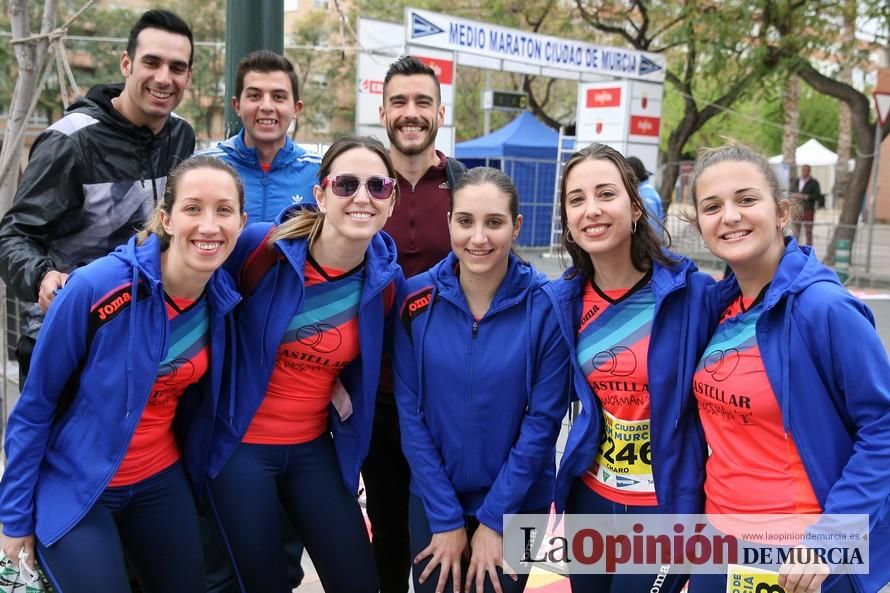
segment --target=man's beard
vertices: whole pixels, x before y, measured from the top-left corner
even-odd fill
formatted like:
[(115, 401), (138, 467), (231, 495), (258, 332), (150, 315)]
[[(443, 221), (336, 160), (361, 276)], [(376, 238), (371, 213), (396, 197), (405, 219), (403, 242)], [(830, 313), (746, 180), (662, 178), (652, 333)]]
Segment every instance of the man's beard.
[(395, 127), (387, 127), (386, 129), (390, 144), (401, 153), (408, 156), (413, 156), (424, 153), (429, 147), (435, 143), (438, 130), (438, 126), (429, 126), (425, 139), (419, 144), (408, 146), (403, 145), (397, 138), (397, 131)]

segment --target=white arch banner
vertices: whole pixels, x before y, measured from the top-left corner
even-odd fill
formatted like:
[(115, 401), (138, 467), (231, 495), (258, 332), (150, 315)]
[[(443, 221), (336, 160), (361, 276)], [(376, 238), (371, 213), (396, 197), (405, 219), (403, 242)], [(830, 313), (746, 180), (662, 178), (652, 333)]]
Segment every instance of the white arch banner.
[(459, 64), (544, 76), (585, 81), (605, 78), (630, 78), (663, 83), (666, 62), (663, 55), (615, 47), (599, 46), (579, 41), (538, 34), (413, 8), (405, 8), (406, 44), (421, 46), (456, 52)]

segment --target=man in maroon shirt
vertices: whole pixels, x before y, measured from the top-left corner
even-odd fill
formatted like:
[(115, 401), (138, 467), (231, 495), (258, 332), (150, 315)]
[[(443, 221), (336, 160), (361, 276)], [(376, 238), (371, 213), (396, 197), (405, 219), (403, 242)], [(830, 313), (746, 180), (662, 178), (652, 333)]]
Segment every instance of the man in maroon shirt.
[[(436, 150), (435, 141), (439, 127), (444, 123), (444, 107), (441, 102), (440, 84), (433, 70), (415, 57), (405, 56), (392, 63), (384, 78), (383, 103), (379, 110), (381, 123), (386, 129), (390, 144), (389, 153), (399, 177), (400, 199), (384, 230), (394, 238), (398, 249), (398, 260), (407, 278), (427, 270), (451, 251), (447, 220), (452, 186), (465, 169), (464, 165)], [(408, 530), (408, 493), (410, 472), (401, 448), (397, 413), (392, 390), (392, 374), (387, 360), (382, 371), (370, 451), (363, 467), (363, 477), (366, 489), (368, 515), (372, 525), (373, 543), (381, 593), (407, 593), (411, 564)]]

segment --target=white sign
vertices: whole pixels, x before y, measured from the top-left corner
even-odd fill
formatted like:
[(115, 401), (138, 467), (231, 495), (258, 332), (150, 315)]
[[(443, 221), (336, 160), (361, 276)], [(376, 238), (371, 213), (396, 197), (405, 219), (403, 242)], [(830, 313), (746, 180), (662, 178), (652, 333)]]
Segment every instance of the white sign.
[(412, 8), (405, 8), (406, 43), (465, 53), (474, 54), (498, 60), (518, 62), (543, 68), (585, 74), (603, 75), (612, 77), (644, 79), (659, 82), (664, 81), (665, 58), (661, 55), (614, 47), (599, 46), (583, 42), (533, 33)]
[(578, 147), (582, 147), (592, 143), (608, 144), (627, 157), (634, 156), (639, 157), (649, 172), (657, 172), (657, 164), (663, 94), (663, 85), (633, 80), (616, 81), (579, 84), (578, 91), (576, 135)]

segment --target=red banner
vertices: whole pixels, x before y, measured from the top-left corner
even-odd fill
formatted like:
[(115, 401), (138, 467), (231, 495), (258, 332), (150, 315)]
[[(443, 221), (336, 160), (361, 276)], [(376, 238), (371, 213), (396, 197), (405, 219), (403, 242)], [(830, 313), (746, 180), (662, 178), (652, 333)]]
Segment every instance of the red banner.
[(660, 118), (643, 116), (631, 116), (630, 121), (630, 134), (632, 135), (649, 136), (658, 137), (660, 129)]
[(620, 106), (621, 102), (621, 87), (608, 88), (587, 89), (586, 106), (589, 108), (616, 107)]
[(427, 57), (421, 56), (416, 56), (425, 64), (431, 67), (435, 72), (440, 84), (447, 85), (451, 85), (453, 81), (453, 62), (451, 61)]

